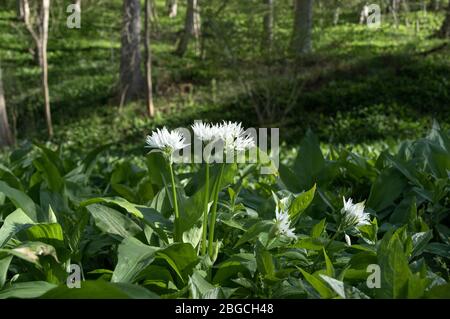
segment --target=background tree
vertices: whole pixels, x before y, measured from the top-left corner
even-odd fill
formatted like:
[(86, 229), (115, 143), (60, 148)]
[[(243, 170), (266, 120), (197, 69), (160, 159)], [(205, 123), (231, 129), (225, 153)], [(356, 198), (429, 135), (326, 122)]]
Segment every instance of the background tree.
[(151, 56), (151, 52), (150, 25), (150, 19), (152, 14), (151, 11), (151, 0), (145, 0), (145, 57), (146, 63), (145, 61), (146, 77), (146, 98), (147, 110), (149, 117), (154, 117), (154, 113), (155, 113), (153, 101), (152, 82), (152, 74), (151, 70), (152, 70), (151, 64), (152, 64)]
[(310, 53), (312, 50), (312, 34), (313, 12), (313, 0), (295, 0), (295, 4), (294, 13), (295, 11), (294, 19), (293, 42), (293, 47), (294, 53), (298, 55)]
[(3, 85), (2, 72), (1, 67), (0, 69), (0, 147), (6, 146), (10, 146), (14, 144), (13, 136), (10, 129), (8, 119), (6, 107), (6, 102), (5, 102)]
[(270, 53), (272, 49), (273, 43), (273, 35), (274, 13), (274, 1), (276, 0), (263, 0), (263, 2), (265, 6), (265, 13), (263, 17), (263, 34), (262, 47), (263, 53)]
[(168, 12), (168, 14), (170, 18), (175, 18), (177, 15), (178, 9), (178, 5), (177, 0), (166, 0), (166, 5)]
[(176, 55), (182, 56), (186, 53), (191, 37), (194, 37), (196, 41), (196, 52), (199, 53), (199, 45), (198, 40), (200, 36), (200, 32), (201, 26), (199, 9), (198, 0), (187, 0), (187, 8), (186, 13), (184, 30), (181, 37), (176, 50)]
[(136, 99), (139, 96), (143, 86), (143, 78), (141, 68), (140, 36), (141, 26), (140, 13), (140, 0), (123, 0), (123, 16), (121, 40), (120, 78), (119, 89), (120, 106), (132, 99)]
[(36, 47), (39, 65), (41, 69), (41, 75), (42, 87), (44, 98), (45, 117), (46, 119), (47, 127), (49, 138), (52, 138), (53, 134), (53, 128), (50, 103), (50, 99), (48, 81), (48, 66), (47, 55), (48, 33), (50, 9), (50, 0), (42, 0), (35, 6), (36, 12), (34, 15), (28, 0), (22, 0), (23, 2), (24, 21), (26, 27), (33, 39)]

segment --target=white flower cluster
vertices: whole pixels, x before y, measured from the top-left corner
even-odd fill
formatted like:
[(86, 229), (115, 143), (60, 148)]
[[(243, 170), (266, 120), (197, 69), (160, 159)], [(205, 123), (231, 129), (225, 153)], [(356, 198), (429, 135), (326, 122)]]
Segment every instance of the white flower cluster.
[(241, 123), (233, 122), (227, 122), (225, 121), (220, 124), (212, 124), (200, 122), (196, 122), (192, 127), (194, 133), (201, 141), (206, 142), (211, 142), (222, 141), (226, 150), (230, 150), (243, 151), (247, 149), (251, 148), (255, 146), (255, 142), (252, 136), (246, 134), (243, 128)]
[(170, 131), (165, 127), (161, 128), (163, 129), (158, 129), (151, 134), (151, 135), (147, 137), (146, 141), (149, 148), (156, 149), (162, 151), (168, 155), (170, 155), (174, 152), (180, 150), (189, 145), (190, 144), (185, 144), (185, 139), (181, 133), (176, 130)]
[(364, 212), (365, 207), (363, 202), (353, 204), (353, 201), (350, 197), (347, 202), (344, 196), (343, 200), (344, 206), (341, 211), (343, 217), (343, 221), (344, 229), (346, 228), (357, 227), (365, 225), (370, 225), (370, 215)]
[(294, 231), (295, 230), (290, 228), (290, 219), (288, 211), (282, 210), (277, 207), (276, 208), (276, 218), (275, 220), (278, 233), (278, 234), (286, 236), (293, 239), (297, 239), (297, 237), (294, 232)]

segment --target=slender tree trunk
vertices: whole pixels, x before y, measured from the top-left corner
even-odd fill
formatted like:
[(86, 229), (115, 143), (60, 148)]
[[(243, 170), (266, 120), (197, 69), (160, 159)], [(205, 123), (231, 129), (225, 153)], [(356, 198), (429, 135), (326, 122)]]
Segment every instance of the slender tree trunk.
[(141, 64), (140, 41), (140, 33), (141, 29), (140, 16), (140, 0), (124, 0), (123, 5), (123, 22), (121, 40), (120, 80), (119, 88), (120, 106), (132, 99), (136, 99), (140, 94), (143, 84), (143, 76), (140, 68)]
[(294, 20), (293, 43), (293, 49), (296, 55), (300, 55), (310, 53), (312, 50), (312, 35), (313, 13), (313, 0), (295, 0), (295, 15)]
[(45, 113), (49, 138), (53, 138), (53, 129), (51, 113), (50, 102), (49, 90), (48, 83), (48, 69), (47, 52), (48, 36), (49, 18), (50, 4), (50, 0), (42, 0), (41, 16), (42, 18), (41, 33), (41, 58), (42, 66), (41, 64), (42, 72), (42, 84), (44, 96), (45, 109)]
[(24, 5), (23, 0), (16, 0), (17, 12), (17, 17), (19, 21), (23, 21), (24, 19)]
[(38, 62), (41, 69), (41, 75), (42, 87), (44, 98), (44, 108), (49, 138), (53, 138), (53, 127), (51, 114), (50, 99), (48, 81), (48, 67), (47, 54), (48, 34), (49, 24), (50, 4), (50, 0), (43, 0), (40, 2), (39, 23), (37, 33), (31, 20), (31, 12), (28, 0), (22, 0), (23, 4), (24, 19), (25, 25), (35, 43), (38, 58)]
[(447, 8), (446, 15), (446, 16), (442, 26), (439, 32), (439, 37), (444, 38), (449, 38), (450, 36), (450, 2)]
[(153, 101), (152, 82), (152, 69), (151, 64), (152, 66), (151, 49), (150, 27), (151, 7), (151, 0), (145, 0), (145, 44), (146, 66), (146, 88), (147, 104), (147, 108), (148, 116), (152, 118), (155, 114)]
[(187, 0), (187, 8), (185, 21), (185, 25), (184, 29), (183, 34), (179, 42), (176, 52), (177, 55), (182, 56), (186, 53), (190, 40), (193, 35), (196, 40), (197, 50), (197, 53), (199, 53), (199, 49), (198, 40), (200, 36), (201, 28), (200, 15), (199, 11), (198, 0)]
[(263, 53), (269, 53), (269, 55), (272, 50), (273, 44), (273, 36), (274, 14), (274, 1), (276, 0), (263, 0), (263, 2), (266, 8), (265, 9), (265, 13), (263, 19), (263, 30), (262, 49)]
[(5, 100), (4, 95), (2, 76), (2, 72), (0, 68), (0, 147), (9, 146), (13, 145), (14, 141), (13, 136), (10, 129), (8, 120)]
[(174, 18), (177, 16), (178, 10), (178, 5), (177, 0), (166, 0), (166, 4), (168, 12), (168, 14), (170, 18)]

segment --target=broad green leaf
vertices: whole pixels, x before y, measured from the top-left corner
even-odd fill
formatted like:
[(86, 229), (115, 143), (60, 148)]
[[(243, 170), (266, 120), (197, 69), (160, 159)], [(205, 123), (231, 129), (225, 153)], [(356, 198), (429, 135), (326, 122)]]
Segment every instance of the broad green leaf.
[(129, 213), (133, 215), (138, 218), (142, 219), (143, 217), (142, 213), (140, 211), (137, 207), (137, 205), (133, 204), (126, 200), (122, 198), (118, 197), (113, 197), (109, 198), (105, 197), (100, 197), (96, 198), (93, 198), (83, 202), (79, 204), (81, 208), (82, 207), (85, 207), (94, 204), (100, 203), (113, 204), (118, 206), (124, 209)]
[(260, 241), (257, 241), (255, 250), (257, 266), (258, 271), (264, 276), (268, 276), (271, 277), (274, 275), (275, 271), (275, 267), (272, 254), (264, 248)]
[(244, 253), (240, 253), (232, 256), (228, 259), (216, 266), (217, 270), (213, 280), (214, 284), (223, 284), (225, 281), (241, 272), (242, 273), (247, 273), (252, 276), (256, 271), (257, 267), (256, 259), (253, 254)]
[(17, 208), (21, 208), (25, 214), (29, 216), (32, 221), (37, 222), (38, 220), (37, 209), (35, 204), (31, 198), (27, 195), (21, 191), (10, 187), (9, 185), (2, 181), (0, 181), (0, 192), (5, 194)]
[(22, 209), (18, 209), (7, 216), (3, 224), (0, 229), (0, 248), (4, 247), (7, 242), (17, 233), (34, 225), (35, 221), (28, 216)]
[(312, 132), (308, 130), (305, 136), (301, 142), (297, 158), (295, 159), (294, 166), (295, 173), (302, 188), (296, 192), (309, 189), (317, 182), (318, 177), (325, 166), (325, 160), (322, 153), (318, 139)]
[(90, 212), (94, 219), (97, 227), (104, 231), (104, 232), (120, 236), (124, 238), (133, 237), (142, 231), (141, 227), (140, 227), (132, 220), (126, 216), (115, 210), (109, 207), (99, 204), (93, 204), (88, 206), (87, 207), (88, 211)]
[(274, 225), (274, 222), (270, 221), (259, 221), (250, 227), (241, 237), (235, 245), (234, 247), (236, 248), (245, 243), (254, 239), (260, 235), (261, 233), (268, 232), (271, 230)]
[(437, 255), (445, 258), (450, 259), (450, 245), (439, 243), (434, 242), (428, 244), (425, 249), (425, 252)]
[(109, 283), (102, 280), (95, 281), (81, 281), (81, 288), (69, 288), (65, 285), (62, 285), (47, 292), (40, 298), (45, 299), (158, 299), (158, 296), (145, 288), (136, 285), (121, 283)]
[(326, 299), (332, 298), (334, 294), (333, 293), (320, 279), (308, 273), (302, 269), (300, 269), (301, 272), (308, 283), (319, 293), (322, 298), (328, 298)]
[(32, 226), (26, 230), (27, 236), (30, 241), (36, 241), (45, 243), (51, 245), (55, 247), (64, 247), (64, 241), (63, 230), (60, 224), (56, 223), (50, 224), (39, 224)]
[(412, 236), (413, 246), (413, 250), (411, 256), (411, 258), (417, 257), (417, 256), (421, 255), (426, 248), (426, 246), (431, 239), (433, 238), (433, 234), (431, 230), (426, 232), (417, 233)]
[(335, 279), (331, 277), (326, 275), (320, 274), (320, 277), (332, 288), (334, 292), (340, 296), (340, 297), (345, 299), (346, 297), (345, 289), (344, 284), (343, 282)]
[(290, 206), (289, 211), (290, 219), (294, 221), (308, 208), (314, 198), (315, 190), (316, 190), (316, 186), (314, 183), (314, 186), (309, 190), (298, 195), (293, 201)]
[(43, 295), (47, 292), (56, 287), (56, 285), (43, 281), (31, 281), (27, 282), (15, 283), (11, 286), (6, 288), (0, 291), (0, 299), (14, 298), (27, 299), (37, 298)]
[(159, 248), (148, 246), (142, 243), (134, 237), (129, 237), (124, 239), (118, 248), (118, 262), (114, 270), (111, 281), (116, 282), (133, 283), (141, 271), (147, 267), (154, 259), (155, 253)]
[(397, 199), (403, 191), (407, 184), (405, 177), (394, 168), (388, 168), (390, 169), (383, 170), (372, 185), (371, 191), (369, 197), (367, 201), (367, 206), (378, 212), (384, 209), (393, 203), (393, 201)]
[(400, 237), (405, 230), (401, 228), (394, 233), (390, 232), (386, 234), (381, 241), (377, 254), (378, 261), (381, 271), (381, 288), (376, 290), (380, 298), (405, 298), (407, 295), (408, 281), (412, 274), (408, 264), (408, 260), (404, 252), (404, 246), (400, 238)]
[(311, 237), (314, 238), (319, 238), (322, 234), (326, 227), (326, 218), (324, 218), (318, 223), (314, 225), (311, 231)]
[(6, 281), (7, 277), (7, 273), (13, 256), (8, 255), (4, 254), (0, 254), (0, 290), (2, 289)]
[(199, 261), (197, 254), (195, 250), (191, 244), (183, 243), (175, 243), (165, 248), (160, 250), (155, 253), (155, 258), (162, 259), (166, 261), (169, 265), (176, 273), (184, 283), (192, 273), (193, 269)]

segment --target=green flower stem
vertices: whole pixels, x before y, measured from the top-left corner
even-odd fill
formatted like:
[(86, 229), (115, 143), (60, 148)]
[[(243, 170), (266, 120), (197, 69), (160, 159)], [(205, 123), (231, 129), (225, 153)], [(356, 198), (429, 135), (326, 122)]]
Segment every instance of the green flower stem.
[(205, 193), (203, 218), (202, 231), (202, 237), (201, 254), (205, 256), (207, 249), (206, 239), (207, 241), (207, 234), (208, 214), (209, 190), (209, 165), (210, 164), (206, 163), (205, 187)]
[(169, 168), (171, 176), (171, 184), (172, 188), (173, 202), (175, 214), (174, 228), (174, 241), (177, 242), (182, 241), (182, 236), (180, 232), (180, 220), (179, 222), (180, 217), (179, 213), (177, 197), (174, 174), (173, 169), (173, 165), (174, 164), (170, 163)]
[(214, 229), (216, 221), (217, 208), (218, 204), (218, 199), (220, 190), (220, 186), (224, 169), (225, 164), (221, 164), (220, 172), (214, 189), (214, 200), (211, 213), (210, 227), (209, 232), (208, 249), (209, 255), (212, 260), (214, 252), (213, 250), (214, 234)]

